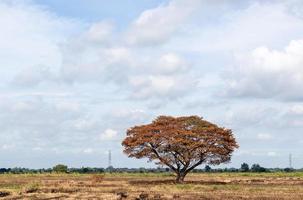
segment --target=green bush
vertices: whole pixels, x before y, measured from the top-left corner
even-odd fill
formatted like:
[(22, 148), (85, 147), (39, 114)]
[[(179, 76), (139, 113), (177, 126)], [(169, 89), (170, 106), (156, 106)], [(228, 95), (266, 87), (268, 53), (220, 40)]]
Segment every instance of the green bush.
[(68, 171), (68, 167), (67, 166), (62, 164), (59, 164), (53, 167), (53, 172), (60, 173), (67, 173)]

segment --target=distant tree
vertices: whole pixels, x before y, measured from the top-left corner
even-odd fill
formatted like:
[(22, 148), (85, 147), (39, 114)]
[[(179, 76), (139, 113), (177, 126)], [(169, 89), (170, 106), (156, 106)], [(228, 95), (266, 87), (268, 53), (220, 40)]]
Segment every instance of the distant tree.
[(141, 167), (137, 170), (139, 170), (139, 173), (146, 173), (148, 171), (143, 167)]
[(0, 168), (0, 173), (2, 174), (8, 172), (9, 170), (5, 168)]
[(87, 167), (82, 167), (80, 170), (81, 173), (87, 173), (91, 170)]
[(258, 164), (253, 164), (251, 168), (251, 171), (254, 172), (266, 172), (266, 168), (262, 167)]
[(260, 169), (260, 165), (258, 164), (253, 164), (251, 168), (251, 171), (254, 172), (258, 172)]
[(241, 166), (240, 171), (243, 172), (248, 172), (249, 170), (249, 165), (246, 163), (242, 163)]
[(204, 169), (206, 173), (207, 172), (211, 172), (212, 169), (211, 168), (209, 165), (206, 165)]
[(221, 163), (226, 163), (230, 161), (232, 153), (238, 146), (236, 141), (230, 129), (222, 128), (197, 116), (180, 117), (162, 116), (158, 116), (152, 123), (145, 125), (135, 126), (127, 130), (127, 135), (122, 144), (124, 147), (124, 151), (129, 157), (142, 158), (148, 158), (150, 161), (155, 160), (156, 164), (169, 166), (168, 167), (177, 174), (176, 181), (179, 182), (183, 182), (185, 177), (191, 170), (204, 163), (211, 165), (217, 165)]
[(284, 171), (287, 172), (291, 172), (296, 171), (292, 168), (284, 168), (283, 172)]
[(62, 164), (59, 164), (53, 167), (53, 171), (57, 173), (67, 173), (68, 171), (68, 167), (67, 166)]
[(106, 168), (106, 172), (110, 172), (110, 173), (115, 171), (115, 168), (112, 166), (110, 166)]

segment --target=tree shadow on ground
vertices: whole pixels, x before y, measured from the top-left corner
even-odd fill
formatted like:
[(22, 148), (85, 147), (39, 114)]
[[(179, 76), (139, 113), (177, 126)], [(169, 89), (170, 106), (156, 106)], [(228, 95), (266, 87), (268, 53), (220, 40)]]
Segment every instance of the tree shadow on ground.
[[(159, 185), (163, 184), (168, 185), (179, 184), (181, 183), (178, 183), (174, 180), (132, 180), (127, 182), (132, 185)], [(189, 184), (206, 185), (223, 185), (227, 184), (226, 182), (222, 181), (185, 181), (181, 184)]]

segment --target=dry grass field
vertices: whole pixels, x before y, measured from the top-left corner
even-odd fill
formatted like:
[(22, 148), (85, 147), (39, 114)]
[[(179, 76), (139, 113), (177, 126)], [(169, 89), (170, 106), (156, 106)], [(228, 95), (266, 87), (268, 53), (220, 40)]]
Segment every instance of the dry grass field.
[(66, 174), (14, 175), (10, 174), (0, 175), (0, 199), (100, 199), (110, 200), (121, 199), (139, 199), (137, 200), (150, 199), (156, 200), (165, 199), (178, 199), (182, 200), (189, 199), (195, 200), (200, 199), (254, 199), (258, 200), (283, 199), (295, 200), (303, 199), (303, 173), (265, 173), (261, 174), (245, 173), (207, 173), (191, 174), (187, 176), (185, 184), (175, 184), (173, 174), (158, 174), (154, 173), (144, 174), (112, 173), (114, 174), (85, 175), (75, 174)]

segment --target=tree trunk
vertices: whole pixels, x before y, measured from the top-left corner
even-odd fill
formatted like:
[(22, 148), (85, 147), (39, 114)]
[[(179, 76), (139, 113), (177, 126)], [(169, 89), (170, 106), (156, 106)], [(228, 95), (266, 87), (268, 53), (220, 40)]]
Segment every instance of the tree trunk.
[(183, 173), (179, 173), (181, 172), (177, 173), (176, 182), (179, 183), (183, 183), (184, 181), (185, 175), (187, 174)]

